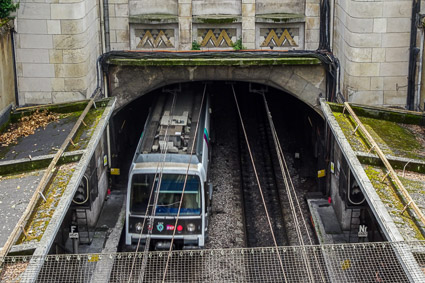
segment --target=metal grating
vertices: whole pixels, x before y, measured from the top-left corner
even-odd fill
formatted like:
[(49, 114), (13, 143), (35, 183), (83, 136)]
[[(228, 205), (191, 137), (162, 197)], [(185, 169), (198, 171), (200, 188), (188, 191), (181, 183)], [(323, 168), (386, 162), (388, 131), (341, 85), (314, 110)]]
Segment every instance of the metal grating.
[[(165, 282), (286, 282), (304, 282), (408, 282), (409, 278), (424, 278), (423, 269), (425, 265), (425, 241), (418, 242), (396, 242), (311, 246), (278, 247), (283, 261), (285, 276), (279, 262), (275, 248), (259, 248), (183, 251), (173, 251), (170, 259)], [(43, 257), (17, 256), (0, 259), (3, 263), (0, 275), (0, 282), (108, 282), (162, 282), (168, 252), (150, 252), (147, 257), (146, 266), (142, 270), (143, 253), (84, 254), (76, 255), (51, 255)]]

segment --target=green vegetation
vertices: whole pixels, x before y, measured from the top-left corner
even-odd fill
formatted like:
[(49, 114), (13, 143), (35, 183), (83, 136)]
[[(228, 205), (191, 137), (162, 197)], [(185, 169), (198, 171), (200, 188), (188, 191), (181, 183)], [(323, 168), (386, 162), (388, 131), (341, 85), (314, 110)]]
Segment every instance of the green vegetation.
[(200, 50), (200, 46), (201, 47), (199, 43), (197, 41), (193, 41), (192, 44), (192, 46), (191, 50)]
[(232, 45), (233, 49), (237, 51), (246, 49), (245, 45), (244, 47), (243, 45), (241, 37), (240, 39), (239, 39), (234, 43)]
[[(406, 240), (425, 240), (425, 238), (422, 229), (412, 210), (408, 207), (402, 215), (404, 208), (407, 204), (397, 187), (391, 180), (390, 176), (383, 179), (386, 173), (382, 167), (377, 167), (366, 165), (364, 169), (372, 184), (380, 198), (386, 207), (394, 222)], [(414, 239), (409, 238), (414, 236)], [(405, 185), (405, 178), (403, 182)]]
[(75, 163), (67, 165), (63, 165), (54, 173), (53, 180), (51, 183), (43, 193), (47, 201), (45, 201), (40, 197), (34, 210), (25, 228), (27, 235), (27, 237), (22, 233), (16, 244), (21, 244), (25, 242), (40, 241), (45, 231), (68, 184), (75, 170)]
[(14, 18), (10, 16), (11, 13), (16, 11), (19, 7), (19, 3), (14, 4), (13, 0), (1, 0), (0, 3), (0, 27), (7, 23), (10, 20)]

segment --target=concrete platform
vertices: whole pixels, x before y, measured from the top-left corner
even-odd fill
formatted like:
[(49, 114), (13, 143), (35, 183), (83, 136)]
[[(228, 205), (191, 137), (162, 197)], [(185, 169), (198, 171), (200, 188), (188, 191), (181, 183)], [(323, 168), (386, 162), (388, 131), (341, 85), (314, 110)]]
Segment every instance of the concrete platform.
[(307, 201), (312, 218), (317, 237), (320, 244), (332, 244), (349, 243), (349, 231), (343, 231), (341, 228), (332, 205), (328, 203), (327, 199), (308, 199)]

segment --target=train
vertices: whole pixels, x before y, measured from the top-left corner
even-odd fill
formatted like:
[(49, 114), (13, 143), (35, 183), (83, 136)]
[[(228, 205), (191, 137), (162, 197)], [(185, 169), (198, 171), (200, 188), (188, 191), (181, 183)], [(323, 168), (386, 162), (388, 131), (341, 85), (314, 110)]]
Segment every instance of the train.
[[(174, 233), (173, 248), (178, 249), (190, 249), (203, 248), (207, 237), (208, 223), (208, 214), (210, 214), (212, 195), (212, 185), (209, 181), (208, 174), (208, 168), (210, 157), (210, 99), (209, 94), (197, 92), (193, 89), (176, 93), (160, 93), (153, 102), (129, 170), (126, 205), (126, 230), (125, 243), (129, 246), (137, 244), (146, 245), (149, 236), (149, 247), (156, 250), (169, 249)], [(176, 220), (183, 188), (185, 188), (177, 224)]]

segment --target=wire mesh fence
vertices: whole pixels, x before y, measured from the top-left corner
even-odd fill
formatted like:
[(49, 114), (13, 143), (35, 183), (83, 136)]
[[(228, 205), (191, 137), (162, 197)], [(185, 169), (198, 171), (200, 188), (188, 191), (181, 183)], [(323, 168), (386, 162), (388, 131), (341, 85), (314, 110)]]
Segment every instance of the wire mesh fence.
[[(353, 244), (279, 247), (279, 253), (273, 248), (257, 248), (210, 250), (173, 251), (168, 259), (168, 252), (130, 253), (95, 254), (32, 256), (11, 256), (0, 259), (2, 263), (0, 274), (0, 282), (405, 282), (421, 280), (424, 276), (425, 260), (425, 240), (416, 242), (396, 242)], [(164, 278), (167, 259), (168, 267)], [(283, 265), (278, 257), (280, 255)]]

